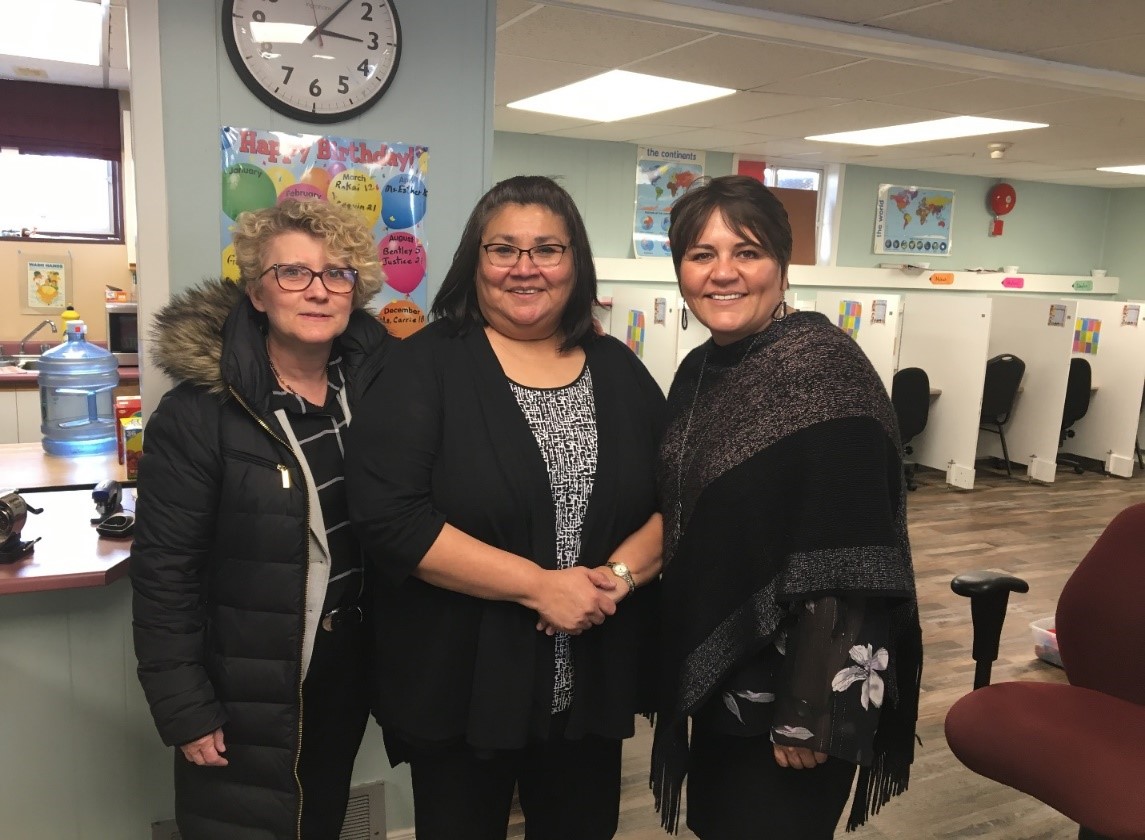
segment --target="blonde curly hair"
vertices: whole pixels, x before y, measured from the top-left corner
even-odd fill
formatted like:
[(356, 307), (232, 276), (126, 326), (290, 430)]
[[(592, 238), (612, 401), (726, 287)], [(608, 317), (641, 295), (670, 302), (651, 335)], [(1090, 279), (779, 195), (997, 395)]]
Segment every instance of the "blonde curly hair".
[(264, 270), (262, 265), (264, 251), (270, 241), (280, 234), (293, 231), (302, 232), (323, 241), (330, 257), (335, 261), (343, 261), (359, 273), (353, 292), (353, 306), (362, 309), (381, 289), (384, 277), (373, 237), (362, 217), (354, 211), (324, 201), (291, 199), (264, 209), (243, 212), (237, 217), (233, 235), (235, 258), (240, 271), (239, 288), (247, 294), (249, 285), (257, 283)]

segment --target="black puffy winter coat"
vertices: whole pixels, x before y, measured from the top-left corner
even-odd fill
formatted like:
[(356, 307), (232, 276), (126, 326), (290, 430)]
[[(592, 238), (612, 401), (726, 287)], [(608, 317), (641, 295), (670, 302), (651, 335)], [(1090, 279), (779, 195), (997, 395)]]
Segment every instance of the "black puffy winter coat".
[[(159, 314), (154, 331), (156, 361), (179, 384), (166, 394), (148, 421), (138, 480), (137, 522), (130, 563), (133, 592), (133, 626), (139, 676), (162, 741), (176, 747), (223, 727), (228, 767), (197, 767), (175, 752), (176, 811), (184, 840), (285, 840), (297, 837), (301, 806), (296, 770), (300, 744), (303, 625), (309, 548), (307, 487), (297, 461), (267, 403), (273, 382), (267, 362), (261, 316), (232, 283), (213, 280), (177, 297)], [(389, 339), (379, 322), (357, 309), (340, 340), (350, 404), (380, 368)]]

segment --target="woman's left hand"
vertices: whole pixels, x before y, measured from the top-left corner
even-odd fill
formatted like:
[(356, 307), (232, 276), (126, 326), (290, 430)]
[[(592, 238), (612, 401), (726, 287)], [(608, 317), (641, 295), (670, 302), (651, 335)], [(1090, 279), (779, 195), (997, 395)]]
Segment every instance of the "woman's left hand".
[(818, 765), (824, 763), (827, 759), (827, 753), (814, 751), (805, 747), (786, 746), (773, 743), (773, 752), (776, 761), (781, 767), (795, 769), (812, 769)]

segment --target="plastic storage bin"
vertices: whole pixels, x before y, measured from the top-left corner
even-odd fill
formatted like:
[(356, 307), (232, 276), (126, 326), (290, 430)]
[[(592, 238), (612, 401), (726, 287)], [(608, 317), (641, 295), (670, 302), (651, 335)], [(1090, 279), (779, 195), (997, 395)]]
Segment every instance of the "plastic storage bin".
[(1049, 617), (1031, 622), (1030, 626), (1033, 636), (1035, 654), (1039, 659), (1058, 667), (1063, 667), (1059, 651), (1055, 628), (1055, 617)]
[(116, 423), (113, 401), (113, 389), (118, 385), (118, 362), (108, 350), (88, 343), (86, 339), (86, 326), (80, 319), (67, 323), (65, 341), (43, 353), (40, 358), (38, 379), (40, 388), (43, 447), (48, 454), (63, 456), (97, 455), (115, 452), (117, 445)]

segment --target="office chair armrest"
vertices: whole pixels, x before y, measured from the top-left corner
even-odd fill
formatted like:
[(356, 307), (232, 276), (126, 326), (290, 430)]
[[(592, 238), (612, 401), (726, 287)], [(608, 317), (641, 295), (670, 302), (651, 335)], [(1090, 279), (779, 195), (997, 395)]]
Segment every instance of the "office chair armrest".
[(973, 624), (973, 646), (972, 655), (976, 664), (974, 688), (977, 689), (989, 684), (992, 665), (998, 656), (1000, 636), (1010, 592), (1027, 593), (1030, 587), (1026, 581), (1003, 572), (976, 571), (962, 574), (952, 579), (951, 588), (956, 594), (970, 598)]

